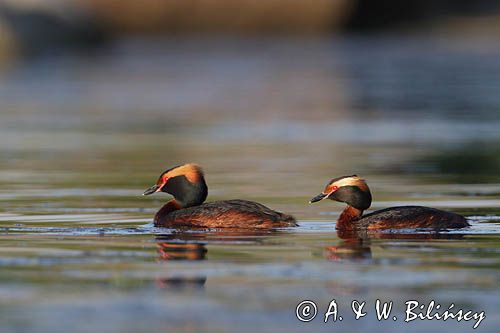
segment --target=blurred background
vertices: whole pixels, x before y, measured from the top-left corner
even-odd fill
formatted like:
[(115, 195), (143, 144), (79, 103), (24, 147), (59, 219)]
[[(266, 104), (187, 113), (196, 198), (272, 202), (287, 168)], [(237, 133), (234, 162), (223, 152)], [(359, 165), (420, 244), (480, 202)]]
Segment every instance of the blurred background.
[[(245, 189), (243, 196), (271, 196), (278, 191), (303, 199), (297, 188), (318, 188), (331, 176), (355, 172), (387, 178), (382, 181), (425, 178), (426, 182), (483, 183), (499, 181), (500, 65), (500, 2), (488, 0), (469, 1), (325, 0), (274, 0), (257, 2), (244, 0), (146, 1), (111, 0), (1, 0), (0, 5), (0, 149), (1, 180), (10, 186), (72, 186), (77, 178), (79, 186), (104, 187), (141, 187), (150, 183), (161, 169), (193, 160), (207, 167), (214, 195), (227, 196)], [(255, 177), (266, 181), (254, 184)]]
[[(255, 324), (275, 332), (299, 332), (305, 329), (295, 318), (293, 309), (301, 299), (330, 300), (341, 296), (344, 309), (352, 299), (436, 300), (445, 306), (453, 302), (462, 309), (486, 310), (487, 318), (479, 330), (497, 333), (500, 322), (498, 273), (500, 194), (500, 1), (481, 0), (0, 0), (0, 326), (2, 332), (76, 332), (103, 331), (120, 333), (156, 330), (182, 332), (254, 332)], [(238, 198), (253, 200), (296, 216), (301, 227), (275, 234), (229, 237), (200, 233), (181, 233), (152, 228), (152, 217), (169, 195), (141, 196), (163, 170), (185, 162), (197, 162), (205, 168), (210, 200)], [(374, 239), (365, 243), (343, 243), (333, 228), (343, 204), (335, 203), (306, 204), (331, 178), (355, 173), (367, 178), (374, 198), (372, 210), (395, 205), (427, 205), (465, 214), (474, 226), (453, 239), (431, 240)], [(334, 324), (350, 331), (367, 331), (380, 327), (387, 332), (470, 332), (471, 322), (422, 322), (411, 324), (350, 319)], [(316, 331), (333, 331), (318, 317), (311, 327)], [(199, 244), (179, 253), (170, 249), (190, 241)]]

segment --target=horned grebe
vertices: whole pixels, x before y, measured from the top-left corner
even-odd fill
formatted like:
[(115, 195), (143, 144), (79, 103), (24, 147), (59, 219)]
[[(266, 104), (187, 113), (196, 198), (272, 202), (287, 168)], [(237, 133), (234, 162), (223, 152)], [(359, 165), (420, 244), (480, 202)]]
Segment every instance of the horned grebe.
[(171, 194), (174, 198), (165, 204), (156, 214), (154, 220), (155, 226), (174, 228), (179, 227), (202, 228), (264, 229), (296, 226), (295, 219), (289, 215), (274, 211), (259, 203), (245, 200), (228, 200), (203, 203), (207, 196), (208, 190), (202, 169), (198, 165), (190, 163), (172, 168), (161, 174), (156, 184), (145, 191), (142, 195), (148, 195), (158, 192), (165, 192)]
[(365, 181), (365, 180), (355, 175), (340, 177), (333, 179), (328, 183), (323, 192), (310, 200), (310, 204), (327, 198), (333, 200), (346, 203), (347, 206), (338, 218), (336, 228), (339, 230), (348, 230), (365, 229), (369, 230), (398, 229), (427, 228), (436, 230), (467, 227), (469, 224), (463, 216), (453, 213), (427, 207), (417, 206), (405, 206), (388, 208), (376, 211), (367, 215), (363, 216), (363, 211), (370, 207), (372, 199), (370, 190)]

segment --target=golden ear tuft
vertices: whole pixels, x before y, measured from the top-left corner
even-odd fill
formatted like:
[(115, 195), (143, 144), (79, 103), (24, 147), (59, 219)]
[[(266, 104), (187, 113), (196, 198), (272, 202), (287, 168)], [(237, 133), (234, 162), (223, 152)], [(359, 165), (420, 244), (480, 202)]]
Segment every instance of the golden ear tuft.
[(178, 176), (184, 176), (192, 183), (197, 183), (204, 177), (202, 168), (198, 165), (194, 163), (189, 163), (183, 165), (177, 166), (173, 168), (169, 169), (163, 173), (158, 181), (164, 183), (165, 177), (172, 178)]
[(362, 178), (356, 175), (352, 175), (348, 176), (344, 176), (332, 179), (328, 185), (326, 186), (330, 188), (333, 184), (337, 187), (350, 186), (355, 186), (365, 191), (368, 191), (369, 189), (365, 180)]

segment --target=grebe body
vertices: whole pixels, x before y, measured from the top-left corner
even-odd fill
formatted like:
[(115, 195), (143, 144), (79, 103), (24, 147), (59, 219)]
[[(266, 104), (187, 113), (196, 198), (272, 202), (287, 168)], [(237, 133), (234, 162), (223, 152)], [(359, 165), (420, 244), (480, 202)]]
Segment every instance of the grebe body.
[(327, 185), (322, 193), (311, 199), (311, 203), (320, 201), (327, 198), (333, 200), (346, 203), (347, 206), (338, 218), (336, 228), (340, 230), (373, 230), (396, 229), (416, 229), (421, 228), (438, 230), (445, 229), (453, 229), (467, 227), (469, 225), (465, 218), (458, 214), (427, 207), (417, 206), (405, 206), (388, 208), (376, 211), (367, 215), (363, 215), (363, 211), (370, 207), (372, 199), (371, 193), (365, 180), (355, 175), (333, 178)]
[(167, 192), (175, 197), (165, 204), (156, 214), (154, 220), (155, 226), (174, 228), (223, 228), (246, 229), (268, 229), (295, 226), (296, 222), (292, 216), (275, 211), (259, 203), (245, 200), (227, 200), (204, 203), (208, 194), (208, 190), (202, 170), (197, 164), (186, 164), (166, 170), (159, 178), (157, 183), (142, 194), (147, 195), (159, 192)]

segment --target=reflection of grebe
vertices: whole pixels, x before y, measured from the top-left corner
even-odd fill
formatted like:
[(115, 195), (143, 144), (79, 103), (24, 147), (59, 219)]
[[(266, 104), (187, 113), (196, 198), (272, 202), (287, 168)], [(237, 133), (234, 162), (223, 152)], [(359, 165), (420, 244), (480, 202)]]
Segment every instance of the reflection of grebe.
[[(207, 251), (205, 244), (199, 243), (190, 243), (166, 241), (159, 238), (157, 243), (159, 258), (161, 261), (180, 260), (188, 260), (190, 261), (205, 260)], [(173, 276), (175, 277), (161, 278), (156, 279), (156, 284), (159, 288), (164, 289), (179, 290), (203, 288), (207, 279), (206, 276)]]
[[(337, 236), (342, 240), (338, 245), (325, 247), (324, 256), (331, 261), (356, 261), (372, 259), (371, 240), (376, 239), (403, 240), (419, 240), (426, 241), (424, 240), (453, 239), (463, 239), (464, 234), (438, 233), (377, 233), (369, 234), (366, 229), (362, 230), (337, 230)], [(379, 248), (384, 248), (389, 245), (382, 243), (378, 243)]]
[(427, 207), (415, 206), (410, 206), (394, 207), (380, 210), (364, 216), (362, 212), (370, 207), (372, 198), (369, 188), (364, 180), (355, 175), (332, 179), (327, 185), (322, 193), (311, 199), (311, 203), (319, 201), (326, 198), (337, 201), (346, 203), (348, 205), (341, 214), (337, 222), (336, 228), (340, 230), (347, 230), (364, 229), (371, 230), (426, 228), (437, 229), (462, 228), (469, 225), (463, 216), (453, 213)]
[(372, 254), (370, 246), (366, 244), (364, 240), (360, 238), (344, 239), (339, 245), (335, 246), (329, 246), (325, 248), (325, 255), (326, 259), (333, 261), (354, 261), (370, 259), (372, 258)]
[(206, 254), (207, 250), (204, 244), (196, 243), (189, 243), (167, 242), (157, 242), (158, 249), (158, 253), (161, 260), (201, 260), (205, 259)]
[(194, 164), (186, 164), (169, 169), (162, 174), (156, 183), (142, 194), (148, 195), (158, 192), (165, 192), (175, 196), (172, 200), (166, 203), (157, 213), (154, 220), (155, 226), (168, 227), (219, 228), (247, 228), (268, 229), (281, 227), (296, 226), (295, 219), (289, 215), (274, 211), (259, 203), (243, 200), (229, 200), (212, 202), (203, 204), (208, 194), (208, 189), (201, 168)]

